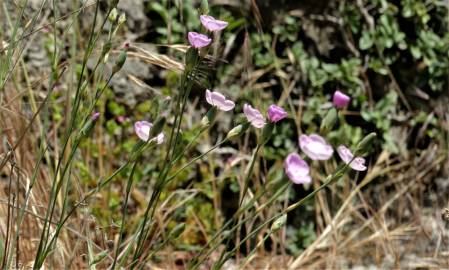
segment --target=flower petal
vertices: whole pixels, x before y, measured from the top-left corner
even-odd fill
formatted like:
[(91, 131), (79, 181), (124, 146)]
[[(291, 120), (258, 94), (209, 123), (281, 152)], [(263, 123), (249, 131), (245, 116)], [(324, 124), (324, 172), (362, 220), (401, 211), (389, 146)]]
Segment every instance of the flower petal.
[(309, 183), (311, 182), (311, 178), (309, 174), (310, 170), (310, 169), (307, 163), (296, 153), (292, 153), (287, 156), (287, 157), (284, 162), (284, 167), (286, 174), (290, 180), (296, 184), (300, 184)]
[(338, 90), (334, 92), (333, 97), (333, 103), (334, 107), (338, 108), (342, 108), (348, 105), (350, 101), (350, 97)]
[(231, 100), (227, 100), (224, 95), (219, 92), (211, 92), (211, 91), (207, 89), (206, 92), (206, 101), (213, 106), (215, 106), (219, 109), (223, 111), (227, 111), (231, 110), (235, 107), (235, 103)]
[(193, 32), (189, 32), (188, 35), (188, 40), (192, 47), (197, 48), (202, 48), (207, 46), (211, 43), (212, 39), (205, 35), (199, 33)]
[(210, 105), (214, 105), (211, 95), (212, 94), (210, 90), (208, 89), (206, 89), (206, 100)]
[(337, 149), (338, 154), (345, 164), (347, 164), (350, 162), (349, 166), (353, 169), (359, 171), (364, 171), (368, 168), (365, 165), (365, 159), (361, 157), (354, 157), (353, 153), (350, 150), (350, 149), (343, 145), (340, 145)]
[(235, 106), (235, 103), (231, 100), (225, 100), (221, 105), (217, 105), (218, 108), (223, 111), (228, 111), (232, 110)]
[(157, 142), (157, 144), (161, 144), (163, 143), (165, 138), (165, 135), (162, 131), (161, 134), (160, 132), (156, 138)]
[(244, 104), (243, 110), (245, 115), (247, 118), (248, 122), (250, 122), (254, 127), (258, 128), (262, 128), (266, 123), (265, 119), (261, 113), (256, 109), (252, 108), (252, 106), (248, 104)]
[(228, 23), (228, 22), (215, 19), (214, 17), (206, 15), (201, 15), (200, 18), (200, 20), (202, 24), (207, 30), (212, 31), (220, 31), (227, 27)]
[(351, 151), (345, 146), (344, 145), (340, 145), (337, 149), (337, 151), (341, 159), (347, 164), (352, 160), (354, 156), (353, 155)]
[(273, 123), (275, 123), (283, 119), (288, 115), (286, 111), (282, 108), (273, 104), (268, 109), (268, 116), (269, 120)]
[(224, 103), (226, 99), (221, 93), (217, 92), (212, 92), (211, 94), (211, 98), (213, 102), (213, 105), (218, 106), (220, 104)]
[(361, 157), (357, 157), (348, 165), (350, 165), (352, 169), (359, 171), (364, 171), (368, 168), (365, 165), (365, 159)]
[(153, 124), (149, 122), (145, 121), (136, 121), (134, 125), (135, 132), (140, 139), (144, 141), (148, 141), (151, 128), (152, 128)]
[(332, 155), (334, 150), (332, 148), (322, 137), (316, 134), (312, 134), (309, 136), (303, 134), (299, 138), (299, 144), (301, 149), (307, 156), (313, 160), (328, 160)]

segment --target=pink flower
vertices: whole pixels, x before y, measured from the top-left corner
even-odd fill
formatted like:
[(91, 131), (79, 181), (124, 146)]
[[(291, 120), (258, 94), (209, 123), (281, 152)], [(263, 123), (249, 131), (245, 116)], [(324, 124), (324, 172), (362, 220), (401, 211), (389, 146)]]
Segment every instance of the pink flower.
[(302, 184), (309, 183), (311, 182), (311, 178), (309, 174), (310, 170), (310, 169), (307, 163), (296, 153), (292, 153), (287, 156), (287, 157), (284, 162), (284, 166), (285, 172), (288, 177), (293, 183), (298, 184)]
[(235, 106), (235, 103), (231, 100), (227, 100), (224, 95), (218, 92), (211, 92), (210, 90), (206, 89), (206, 100), (210, 105), (214, 106), (223, 111), (228, 111), (232, 110)]
[[(153, 125), (152, 123), (145, 121), (136, 121), (134, 125), (135, 132), (140, 139), (146, 142), (147, 141), (149, 140), (150, 131)], [(164, 142), (165, 135), (162, 132), (155, 137), (157, 138), (153, 138), (149, 141), (152, 141), (156, 139), (157, 144), (160, 144)]]
[(282, 108), (273, 104), (268, 109), (268, 116), (269, 120), (273, 123), (275, 123), (283, 119), (288, 115), (286, 111)]
[(334, 150), (332, 148), (322, 137), (316, 134), (312, 134), (308, 136), (306, 135), (301, 135), (299, 138), (299, 144), (301, 149), (307, 156), (313, 160), (328, 160), (332, 155)]
[(188, 39), (192, 47), (197, 48), (202, 48), (209, 45), (210, 44), (212, 40), (207, 36), (199, 33), (193, 32), (189, 32), (188, 35)]
[(334, 92), (333, 97), (333, 105), (337, 108), (341, 108), (345, 107), (349, 104), (350, 100), (350, 97), (338, 90)]
[(256, 109), (254, 109), (251, 105), (247, 104), (244, 104), (243, 110), (245, 115), (247, 119), (251, 124), (252, 125), (257, 128), (263, 128), (266, 123), (265, 119), (261, 113)]
[(93, 121), (95, 121), (99, 118), (100, 114), (99, 112), (96, 112), (92, 114), (91, 119)]
[(349, 166), (353, 169), (359, 171), (364, 171), (368, 168), (365, 165), (365, 159), (361, 157), (354, 157), (353, 153), (346, 146), (342, 145), (340, 145), (337, 149), (337, 151), (341, 159), (347, 164), (349, 163)]
[(200, 18), (200, 20), (203, 26), (208, 30), (213, 32), (216, 31), (220, 31), (227, 27), (228, 23), (228, 22), (215, 19), (214, 17), (206, 15), (201, 15)]

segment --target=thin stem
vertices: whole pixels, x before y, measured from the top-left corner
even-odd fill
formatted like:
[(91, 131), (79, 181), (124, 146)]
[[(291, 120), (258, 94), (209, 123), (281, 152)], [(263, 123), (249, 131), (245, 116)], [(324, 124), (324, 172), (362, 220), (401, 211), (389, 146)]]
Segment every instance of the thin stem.
[[(180, 129), (187, 100), (193, 85), (193, 80), (190, 78), (194, 77), (195, 71), (200, 59), (196, 51), (195, 56), (191, 63), (186, 63), (186, 67), (190, 66), (184, 73), (181, 79), (180, 93), (178, 96), (176, 106), (177, 110), (173, 127), (172, 127), (170, 139), (163, 169), (161, 171), (156, 182), (155, 187), (150, 200), (147, 206), (137, 240), (136, 249), (133, 256), (132, 264), (130, 265), (130, 269), (133, 269), (138, 262), (138, 258), (141, 254), (143, 244), (147, 236), (150, 229), (146, 225), (148, 220), (152, 220), (157, 203), (162, 189), (167, 181), (166, 181), (169, 171), (172, 167), (172, 160), (179, 141)], [(151, 212), (151, 216), (149, 216), (150, 210), (151, 208), (155, 208)]]
[[(248, 202), (243, 208), (241, 207), (233, 216), (233, 217), (226, 222), (219, 231), (217, 231), (204, 247), (200, 251), (197, 257), (198, 258), (203, 254), (207, 247), (211, 246), (211, 243), (215, 241), (219, 236), (223, 235), (226, 231), (226, 235), (230, 235), (234, 231), (244, 222), (254, 217), (267, 207), (274, 203), (284, 192), (291, 184), (290, 182), (285, 182), (277, 191), (266, 203), (262, 205), (249, 217), (242, 222), (236, 225), (234, 223), (235, 219), (239, 217), (239, 215), (251, 207), (254, 206), (254, 202), (261, 198), (265, 194), (267, 190), (271, 190), (270, 186), (255, 195), (253, 199)], [(203, 256), (201, 260), (194, 260), (188, 269), (195, 269), (207, 258), (208, 258), (213, 251), (220, 246), (222, 241), (220, 241), (210, 248), (207, 253)], [(234, 224), (231, 229), (227, 231), (226, 229), (233, 224)]]
[(226, 142), (228, 139), (226, 138), (224, 139), (212, 147), (202, 154), (194, 158), (187, 163), (173, 174), (167, 178), (167, 182), (168, 182), (174, 179), (177, 175), (197, 161), (202, 158), (206, 155), (212, 151), (216, 149)]
[[(283, 215), (288, 213), (302, 205), (307, 201), (312, 198), (320, 191), (332, 183), (339, 179), (342, 175), (342, 173), (337, 171), (337, 172), (330, 176), (326, 181), (326, 182), (310, 193), (305, 197), (299, 201), (291, 205), (283, 210), (279, 213), (270, 218), (261, 224), (254, 230), (242, 239), (240, 243), (229, 252), (227, 254), (223, 262), (230, 258), (235, 251), (239, 248), (241, 244), (251, 238), (256, 234), (263, 228), (270, 223), (279, 218)], [(240, 226), (242, 223), (247, 221), (247, 218), (237, 225)], [(347, 169), (347, 165), (342, 167), (343, 171)]]
[(137, 164), (136, 160), (133, 164), (131, 172), (127, 183), (125, 199), (122, 212), (122, 218), (120, 226), (119, 238), (117, 244), (114, 259), (112, 265), (110, 269), (115, 269), (115, 267), (117, 260), (122, 240), (123, 236), (127, 212), (127, 207), (130, 193), (133, 181), (133, 178), (135, 170)]
[(241, 200), (239, 203), (239, 207), (241, 206), (248, 190), (249, 186), (249, 182), (251, 178), (252, 173), (254, 168), (255, 161), (257, 157), (257, 155), (262, 145), (263, 144), (258, 144), (252, 156), (252, 159), (251, 159), (249, 168), (245, 178), (243, 192), (241, 199)]

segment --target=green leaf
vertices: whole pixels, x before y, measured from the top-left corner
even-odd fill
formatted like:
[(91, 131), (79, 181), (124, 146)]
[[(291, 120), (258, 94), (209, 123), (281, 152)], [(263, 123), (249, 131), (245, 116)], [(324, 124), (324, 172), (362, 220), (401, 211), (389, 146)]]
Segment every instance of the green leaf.
[(371, 48), (373, 46), (374, 42), (369, 32), (368, 31), (364, 31), (359, 41), (359, 48), (362, 50), (367, 50)]

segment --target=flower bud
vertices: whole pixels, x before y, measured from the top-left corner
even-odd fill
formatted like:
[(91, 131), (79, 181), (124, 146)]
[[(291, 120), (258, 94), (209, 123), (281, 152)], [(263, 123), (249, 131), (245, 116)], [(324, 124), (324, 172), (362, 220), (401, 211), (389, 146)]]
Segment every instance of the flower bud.
[(350, 97), (348, 96), (342, 92), (338, 90), (334, 92), (333, 99), (333, 103), (334, 107), (339, 108), (339, 109), (342, 108), (346, 107), (348, 105), (350, 101)]
[(248, 123), (241, 124), (235, 127), (229, 131), (226, 138), (229, 139), (234, 138), (232, 137), (240, 136), (242, 134), (249, 128), (250, 124), (247, 122)]
[(214, 120), (216, 116), (217, 112), (217, 108), (215, 107), (211, 107), (204, 117), (203, 117), (201, 121), (201, 125), (203, 128), (207, 128)]
[(283, 214), (283, 215), (279, 217), (279, 218), (274, 221), (271, 227), (271, 231), (274, 232), (275, 232), (282, 228), (285, 224), (287, 220), (287, 214)]
[(114, 23), (116, 21), (118, 14), (117, 9), (115, 8), (113, 8), (110, 13), (108, 17), (108, 20), (112, 23)]
[(126, 45), (128, 43), (126, 43), (123, 49), (121, 51), (116, 61), (112, 71), (113, 74), (117, 73), (123, 66), (126, 60), (127, 56), (127, 50), (129, 46), (130, 45)]
[(335, 108), (331, 108), (327, 113), (323, 120), (322, 121), (320, 128), (320, 132), (322, 133), (326, 133), (330, 131), (334, 126), (337, 120), (337, 111)]
[(261, 140), (262, 144), (265, 144), (271, 137), (273, 133), (275, 127), (274, 123), (272, 123), (270, 122), (265, 125), (263, 129), (262, 134)]
[(373, 142), (377, 135), (374, 131), (363, 138), (362, 141), (359, 142), (356, 147), (355, 155), (361, 155), (367, 151)]
[(126, 15), (127, 14), (123, 13), (119, 16), (118, 23), (118, 25), (121, 25), (126, 22)]
[(91, 119), (93, 121), (95, 121), (99, 118), (100, 114), (99, 112), (96, 112), (92, 114)]
[(150, 132), (150, 137), (154, 137), (158, 135), (162, 130), (166, 122), (166, 117), (164, 116), (162, 116), (157, 119), (156, 120), (153, 125)]
[(207, 14), (209, 13), (209, 9), (208, 0), (203, 0), (201, 1), (200, 12), (203, 14)]
[(281, 107), (280, 107), (273, 104), (268, 108), (268, 117), (271, 123), (276, 123), (281, 120), (288, 116), (288, 113)]

